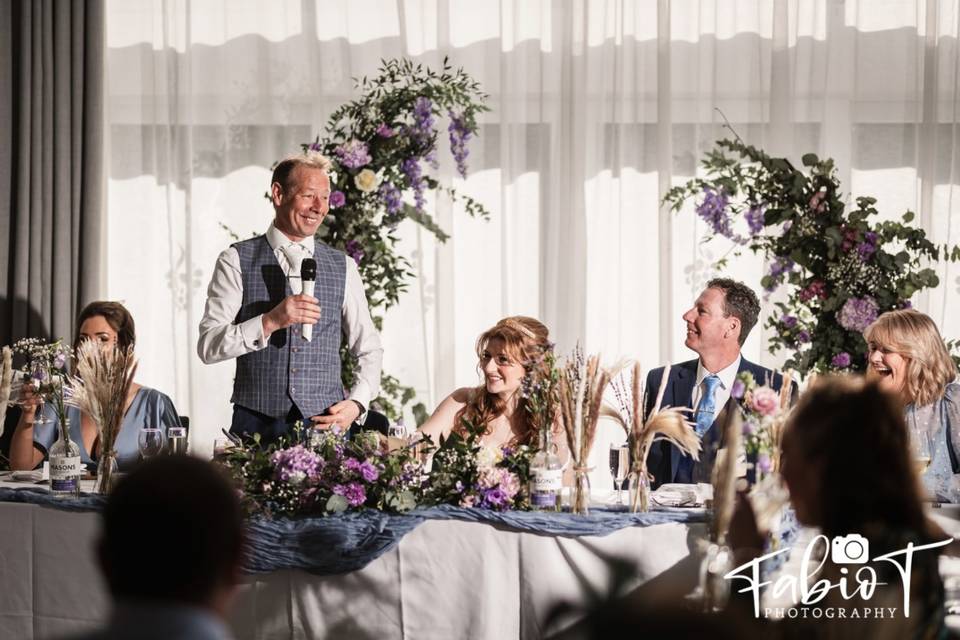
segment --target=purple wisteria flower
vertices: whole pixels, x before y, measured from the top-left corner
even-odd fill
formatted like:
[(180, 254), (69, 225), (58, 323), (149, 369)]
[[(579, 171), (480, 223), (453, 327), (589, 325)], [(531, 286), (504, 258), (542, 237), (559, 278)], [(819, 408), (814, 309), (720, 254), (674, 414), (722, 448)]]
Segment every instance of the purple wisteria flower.
[(878, 316), (879, 307), (874, 299), (868, 295), (861, 298), (851, 298), (846, 301), (837, 316), (839, 324), (846, 329), (852, 331), (861, 332), (867, 328)]
[(765, 287), (766, 293), (772, 293), (783, 280), (783, 276), (791, 271), (796, 264), (788, 258), (775, 257), (770, 263), (767, 274), (771, 281)]
[(752, 205), (745, 214), (745, 216), (751, 236), (755, 236), (763, 230), (764, 226), (764, 211), (765, 205)]
[(365, 254), (360, 243), (355, 240), (348, 240), (345, 246), (345, 251), (347, 255), (354, 259), (357, 264), (361, 262)]
[(429, 135), (432, 131), (434, 120), (431, 99), (421, 96), (414, 101), (414, 123), (413, 128), (419, 136)]
[(401, 169), (405, 176), (406, 180), (408, 186), (412, 187), (414, 191), (415, 207), (418, 211), (423, 211), (425, 203), (425, 198), (424, 193), (425, 185), (419, 160), (415, 157), (411, 157), (406, 159), (402, 162)]
[(727, 207), (729, 203), (729, 197), (723, 190), (717, 191), (710, 187), (705, 187), (703, 201), (696, 208), (697, 214), (709, 224), (714, 233), (733, 239), (735, 238), (731, 225), (731, 221), (727, 211)]
[(306, 480), (317, 480), (320, 459), (317, 454), (301, 445), (297, 445), (290, 448), (277, 451), (271, 456), (271, 461), (275, 468), (276, 478), (281, 481), (297, 484)]
[(331, 193), (329, 199), (329, 205), (330, 209), (335, 209), (341, 207), (345, 204), (346, 200), (345, 195), (342, 191), (336, 190)]
[(467, 144), (472, 135), (468, 128), (465, 120), (462, 114), (457, 114), (451, 111), (449, 112), (450, 122), (448, 128), (451, 153), (453, 154), (457, 167), (458, 173), (464, 178), (466, 178), (467, 170), (466, 160), (469, 154)]
[(309, 151), (318, 152), (322, 151), (322, 146), (318, 141), (310, 144), (308, 148)]
[(746, 388), (745, 383), (737, 378), (733, 383), (731, 387), (731, 391), (730, 396), (736, 399), (739, 399), (743, 398)]
[(388, 181), (384, 181), (379, 188), (379, 193), (384, 202), (387, 216), (392, 217), (399, 213), (402, 205), (401, 198), (401, 192), (397, 187)]
[(396, 131), (391, 127), (385, 123), (381, 123), (376, 130), (377, 135), (384, 138), (391, 138), (396, 135)]
[(370, 163), (372, 159), (367, 146), (364, 142), (357, 140), (350, 140), (337, 147), (334, 152), (342, 165), (350, 169), (358, 169)]
[(833, 357), (831, 361), (831, 366), (839, 369), (843, 369), (849, 367), (851, 363), (851, 357), (849, 353), (845, 352), (840, 352)]

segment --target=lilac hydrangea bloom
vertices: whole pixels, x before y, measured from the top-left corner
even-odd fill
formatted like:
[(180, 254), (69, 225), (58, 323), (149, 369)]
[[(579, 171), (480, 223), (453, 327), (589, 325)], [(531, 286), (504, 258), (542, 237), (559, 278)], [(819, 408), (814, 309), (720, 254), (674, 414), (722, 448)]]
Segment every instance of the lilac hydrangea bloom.
[(367, 146), (364, 142), (357, 140), (350, 140), (337, 147), (334, 152), (342, 165), (350, 169), (358, 169), (370, 163), (372, 159)]
[(861, 332), (867, 328), (878, 316), (879, 308), (875, 300), (869, 296), (865, 296), (862, 298), (851, 298), (846, 301), (837, 316), (839, 324), (846, 329), (853, 331)]
[(345, 485), (340, 484), (333, 486), (333, 493), (342, 496), (347, 499), (349, 505), (354, 507), (362, 505), (366, 500), (366, 494), (364, 488), (360, 483), (352, 482)]
[(343, 206), (346, 200), (345, 195), (342, 191), (336, 190), (331, 193), (329, 199), (329, 205), (330, 209), (335, 209)]
[(277, 479), (284, 482), (300, 482), (306, 479), (315, 480), (318, 474), (319, 458), (314, 452), (300, 445), (278, 451), (273, 454), (271, 461), (275, 468), (275, 474)]
[(833, 357), (831, 361), (831, 365), (836, 368), (841, 369), (849, 367), (851, 362), (851, 358), (849, 353), (845, 352), (840, 352)]
[(376, 129), (376, 133), (381, 137), (386, 138), (390, 138), (396, 136), (396, 131), (385, 123), (381, 123)]

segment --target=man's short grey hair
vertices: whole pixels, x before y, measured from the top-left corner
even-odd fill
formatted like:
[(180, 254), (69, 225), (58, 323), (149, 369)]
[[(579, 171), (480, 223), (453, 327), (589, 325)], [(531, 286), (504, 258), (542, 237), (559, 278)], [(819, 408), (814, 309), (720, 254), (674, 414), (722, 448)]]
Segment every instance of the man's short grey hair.
[(293, 154), (288, 156), (281, 160), (274, 168), (271, 183), (279, 183), (285, 193), (291, 187), (290, 178), (295, 168), (301, 167), (320, 170), (327, 174), (331, 171), (333, 164), (329, 158), (322, 154), (316, 151), (306, 151), (308, 152)]

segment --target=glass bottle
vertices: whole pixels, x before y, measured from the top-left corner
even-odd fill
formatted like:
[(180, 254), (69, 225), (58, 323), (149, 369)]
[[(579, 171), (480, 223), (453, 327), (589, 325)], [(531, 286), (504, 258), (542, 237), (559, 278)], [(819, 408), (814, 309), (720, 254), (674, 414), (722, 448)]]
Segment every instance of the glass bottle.
[(80, 492), (80, 480), (83, 467), (81, 459), (79, 446), (71, 440), (69, 433), (69, 419), (65, 418), (60, 421), (59, 438), (51, 447), (49, 453), (50, 479), (50, 493), (55, 496), (67, 498), (78, 497)]
[(543, 511), (557, 511), (562, 488), (562, 464), (552, 440), (549, 428), (541, 430), (538, 451), (532, 459), (530, 467), (530, 501), (533, 509)]

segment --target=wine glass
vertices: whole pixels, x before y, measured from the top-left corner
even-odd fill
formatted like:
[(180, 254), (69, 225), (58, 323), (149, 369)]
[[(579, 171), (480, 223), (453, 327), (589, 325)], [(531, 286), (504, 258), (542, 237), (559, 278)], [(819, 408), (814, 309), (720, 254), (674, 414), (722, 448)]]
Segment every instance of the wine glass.
[(138, 446), (141, 457), (145, 460), (152, 458), (159, 454), (163, 450), (164, 444), (164, 436), (162, 430), (158, 428), (149, 427), (141, 428), (138, 438)]
[(623, 506), (622, 495), (623, 483), (627, 476), (629, 469), (629, 446), (626, 444), (621, 444), (611, 443), (609, 451), (609, 462), (611, 474), (614, 481), (617, 492), (617, 506)]
[(918, 429), (911, 430), (910, 438), (914, 467), (917, 474), (922, 475), (925, 473), (931, 462), (931, 452), (928, 434)]

